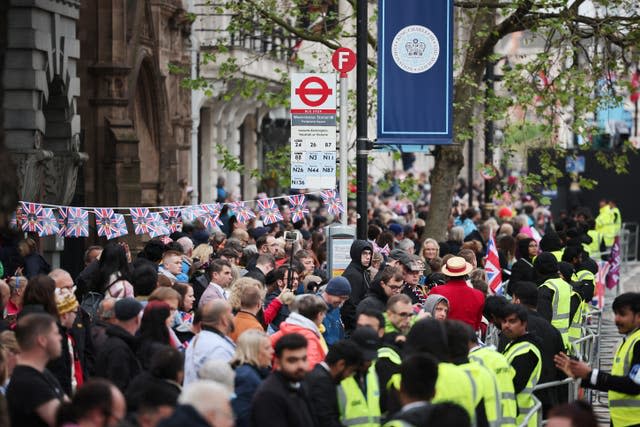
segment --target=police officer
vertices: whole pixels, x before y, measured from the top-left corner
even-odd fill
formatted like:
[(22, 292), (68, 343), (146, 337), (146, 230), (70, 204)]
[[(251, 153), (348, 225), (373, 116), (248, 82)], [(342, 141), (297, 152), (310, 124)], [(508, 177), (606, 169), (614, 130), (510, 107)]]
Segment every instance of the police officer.
[(624, 340), (616, 352), (613, 362), (611, 373), (602, 372), (598, 369), (591, 369), (586, 363), (571, 359), (563, 353), (556, 355), (554, 360), (557, 366), (571, 376), (582, 379), (582, 386), (588, 387), (603, 391), (608, 391), (608, 397), (611, 420), (614, 427), (637, 425), (640, 421), (640, 293), (630, 292), (618, 296), (613, 303), (613, 309), (615, 316), (615, 323), (619, 332), (625, 336)]
[[(504, 320), (502, 327), (502, 331), (510, 340), (503, 353), (516, 372), (513, 381), (518, 409), (517, 424), (521, 425), (525, 418), (535, 405), (533, 397), (533, 389), (537, 384), (540, 378), (542, 366), (542, 356), (537, 344), (536, 337), (528, 333), (527, 328), (528, 313), (524, 306), (513, 304), (509, 304), (503, 308)], [(537, 413), (529, 419), (528, 426), (532, 427), (537, 426), (538, 415)]]

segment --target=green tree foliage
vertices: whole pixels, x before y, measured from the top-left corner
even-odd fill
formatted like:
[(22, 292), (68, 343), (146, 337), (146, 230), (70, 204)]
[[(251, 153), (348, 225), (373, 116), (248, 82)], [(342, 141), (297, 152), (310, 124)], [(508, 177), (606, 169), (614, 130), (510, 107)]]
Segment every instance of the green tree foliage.
[[(443, 240), (455, 185), (463, 164), (464, 147), (488, 119), (500, 124), (506, 135), (499, 147), (507, 166), (513, 157), (534, 148), (553, 148), (540, 157), (541, 175), (524, 177), (525, 189), (553, 188), (563, 172), (557, 168), (557, 157), (566, 154), (559, 143), (562, 127), (588, 141), (594, 135), (593, 114), (598, 106), (620, 103), (625, 95), (624, 83), (637, 62), (637, 47), (640, 43), (640, 18), (637, 3), (632, 0), (457, 0), (455, 13), (460, 40), (456, 40), (454, 99), (454, 144), (434, 148), (435, 164), (430, 177), (432, 197), (425, 235)], [(355, 0), (346, 0), (350, 7), (337, 11), (337, 0), (230, 0), (211, 7), (212, 12), (233, 16), (215, 45), (204, 53), (202, 60), (218, 64), (217, 81), (185, 80), (184, 86), (214, 94), (213, 85), (223, 83), (225, 88), (220, 96), (228, 101), (237, 95), (260, 99), (268, 106), (289, 105), (289, 73), (298, 69), (310, 70), (314, 65), (303, 63), (295, 49), (275, 48), (254, 53), (254, 60), (285, 55), (286, 62), (279, 71), (280, 83), (245, 78), (243, 67), (231, 53), (233, 46), (232, 37), (244, 34), (272, 34), (278, 37), (292, 37), (296, 42), (313, 43), (330, 51), (355, 38)], [(377, 40), (375, 32), (377, 19), (375, 6), (370, 4), (369, 61), (370, 87), (375, 89)], [(629, 145), (616, 151), (597, 154), (603, 165), (617, 172), (626, 171)], [(520, 48), (504, 55), (495, 54), (496, 46), (509, 38), (521, 40)], [(488, 63), (501, 78), (493, 90), (488, 90), (484, 78)], [(273, 155), (280, 179), (288, 168), (288, 153)], [(369, 111), (374, 114), (376, 95), (373, 89), (369, 93)], [(593, 182), (582, 180), (584, 186), (593, 186)]]

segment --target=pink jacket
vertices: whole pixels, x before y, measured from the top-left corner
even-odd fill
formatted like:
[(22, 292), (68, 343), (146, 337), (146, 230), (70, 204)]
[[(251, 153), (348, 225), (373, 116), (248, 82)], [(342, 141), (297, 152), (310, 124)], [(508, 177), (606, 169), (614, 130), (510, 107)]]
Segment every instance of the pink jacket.
[(326, 352), (326, 344), (323, 345), (323, 340), (322, 335), (315, 324), (310, 320), (297, 313), (292, 313), (287, 319), (280, 324), (279, 331), (270, 336), (272, 346), (275, 346), (276, 342), (284, 335), (293, 333), (297, 333), (304, 336), (308, 340), (307, 349), (308, 371), (312, 370), (317, 364), (325, 360)]

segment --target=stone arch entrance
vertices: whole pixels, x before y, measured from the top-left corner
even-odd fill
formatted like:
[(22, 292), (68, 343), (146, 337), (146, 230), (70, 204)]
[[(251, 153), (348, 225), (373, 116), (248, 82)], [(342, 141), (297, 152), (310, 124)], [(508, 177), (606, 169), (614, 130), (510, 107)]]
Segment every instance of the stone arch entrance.
[(145, 60), (141, 65), (137, 79), (133, 107), (133, 120), (138, 140), (138, 151), (140, 163), (141, 202), (143, 206), (159, 204), (160, 152), (159, 123), (156, 111), (154, 107), (158, 105), (154, 87), (154, 81), (150, 63)]

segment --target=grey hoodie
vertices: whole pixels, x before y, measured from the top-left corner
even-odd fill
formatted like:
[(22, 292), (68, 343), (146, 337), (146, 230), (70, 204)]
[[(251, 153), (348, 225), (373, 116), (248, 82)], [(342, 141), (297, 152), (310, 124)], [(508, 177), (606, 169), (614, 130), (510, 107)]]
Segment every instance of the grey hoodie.
[(446, 302), (449, 306), (449, 302), (447, 298), (441, 295), (434, 294), (428, 296), (424, 304), (424, 306), (423, 310), (428, 313), (430, 313), (432, 317), (433, 316), (435, 315), (435, 309), (438, 303), (442, 301)]

